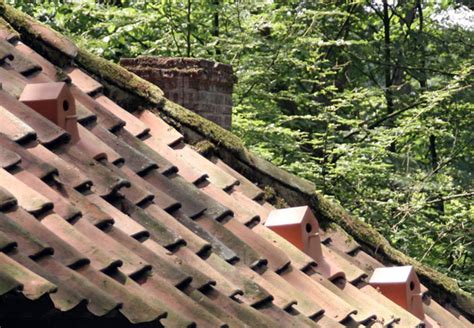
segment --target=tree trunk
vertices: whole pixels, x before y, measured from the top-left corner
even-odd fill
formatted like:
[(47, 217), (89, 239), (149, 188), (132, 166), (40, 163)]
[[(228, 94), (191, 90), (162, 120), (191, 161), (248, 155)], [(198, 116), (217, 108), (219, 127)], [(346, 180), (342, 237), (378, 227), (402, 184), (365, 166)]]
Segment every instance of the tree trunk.
[(188, 0), (187, 5), (187, 12), (186, 16), (187, 24), (187, 30), (186, 41), (187, 47), (186, 45), (187, 52), (186, 50), (187, 57), (191, 57), (191, 13), (191, 1), (193, 0)]
[(213, 21), (213, 25), (212, 34), (217, 40), (215, 48), (215, 52), (216, 56), (221, 54), (221, 50), (219, 44), (219, 15), (220, 5), (219, 0), (213, 0), (214, 8)]
[[(383, 0), (383, 15), (384, 37), (384, 59), (385, 65), (384, 69), (385, 85), (385, 94), (387, 109), (387, 115), (392, 114), (393, 110), (393, 96), (391, 87), (392, 87), (391, 57), (391, 50), (390, 27), (390, 20), (387, 0)], [(390, 144), (390, 151), (395, 152), (395, 143)]]
[[(421, 0), (417, 0), (416, 7), (418, 12), (419, 20), (419, 28), (418, 33), (417, 42), (419, 46), (421, 56), (420, 59), (420, 75), (419, 84), (423, 91), (427, 88), (427, 74), (425, 70), (426, 62), (426, 52), (423, 37), (424, 20), (423, 11)], [(430, 162), (432, 170), (436, 170), (438, 165), (438, 156), (436, 146), (436, 136), (432, 134), (429, 137), (429, 150)], [(441, 200), (440, 202), (436, 202), (434, 205), (438, 212), (442, 214), (444, 213), (444, 202)]]

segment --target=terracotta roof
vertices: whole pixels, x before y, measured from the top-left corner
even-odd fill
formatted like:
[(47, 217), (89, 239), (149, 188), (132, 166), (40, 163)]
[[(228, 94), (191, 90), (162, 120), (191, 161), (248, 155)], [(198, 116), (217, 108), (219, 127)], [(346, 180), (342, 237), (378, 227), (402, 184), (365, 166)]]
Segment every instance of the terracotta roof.
[[(323, 260), (319, 263), (263, 224), (274, 207), (263, 199), (264, 191), (218, 156), (206, 158), (185, 142), (185, 137), (149, 108), (136, 111), (116, 103), (124, 94), (104, 86), (111, 81), (95, 79), (98, 74), (77, 66), (74, 60), (79, 50), (72, 43), (38, 23), (29, 26), (37, 33), (37, 39), (31, 39), (31, 31), (20, 41), (10, 26), (0, 25), (0, 187), (0, 321), (34, 318), (48, 320), (86, 320), (94, 326), (112, 322), (122, 325), (151, 323), (157, 326), (242, 327), (332, 327), (361, 325), (415, 327), (423, 324), (446, 327), (468, 327), (472, 324), (454, 308), (449, 311), (430, 298), (428, 290), (422, 287), (426, 318), (424, 322), (395, 304), (366, 283), (366, 279), (381, 263), (366, 252), (340, 228), (321, 230)], [(70, 89), (75, 99), (79, 124), (80, 142), (72, 144), (67, 132), (17, 100), (27, 84), (70, 80)], [(64, 61), (54, 63), (39, 52), (43, 43), (61, 52)]]

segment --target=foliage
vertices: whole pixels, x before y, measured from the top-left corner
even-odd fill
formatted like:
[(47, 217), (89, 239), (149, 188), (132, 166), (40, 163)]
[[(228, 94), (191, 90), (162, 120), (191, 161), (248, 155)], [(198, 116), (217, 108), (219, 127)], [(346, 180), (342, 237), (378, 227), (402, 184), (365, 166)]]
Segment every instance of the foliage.
[(472, 77), (474, 66), (472, 58), (473, 30), (453, 24), (442, 24), (436, 20), (437, 15), (457, 6), (455, 1), (427, 2), (417, 1), (266, 1), (145, 1), (141, 0), (34, 4), (28, 1), (15, 3), (18, 7), (73, 38), (81, 45), (101, 56), (116, 61), (121, 57), (132, 57), (144, 54), (164, 56), (189, 56), (209, 58), (233, 65), (239, 80), (234, 97), (234, 130), (251, 149), (276, 164), (314, 182), (325, 195), (332, 197), (353, 213), (377, 228), (400, 250), (458, 279), (464, 289), (473, 290), (474, 185), (473, 180), (474, 152), (472, 126), (474, 122)]

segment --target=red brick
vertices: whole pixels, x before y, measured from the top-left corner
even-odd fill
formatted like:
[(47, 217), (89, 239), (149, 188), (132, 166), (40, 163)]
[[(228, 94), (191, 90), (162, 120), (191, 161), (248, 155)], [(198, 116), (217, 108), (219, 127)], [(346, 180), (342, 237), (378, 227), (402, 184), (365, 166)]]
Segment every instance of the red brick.
[(174, 101), (204, 117), (217, 123), (226, 128), (230, 128), (232, 105), (232, 99), (233, 85), (237, 81), (231, 66), (202, 59), (184, 58), (139, 57), (134, 59), (127, 59), (121, 60), (121, 64), (136, 74), (160, 87), (164, 92), (166, 97)]

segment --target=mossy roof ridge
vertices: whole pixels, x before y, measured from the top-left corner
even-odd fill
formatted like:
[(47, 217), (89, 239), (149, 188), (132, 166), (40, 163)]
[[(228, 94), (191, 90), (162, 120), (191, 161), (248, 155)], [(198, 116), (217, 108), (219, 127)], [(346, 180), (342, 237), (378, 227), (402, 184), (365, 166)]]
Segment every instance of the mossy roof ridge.
[(37, 39), (58, 50), (67, 57), (74, 58), (77, 54), (78, 49), (73, 42), (58, 32), (39, 22), (32, 18), (28, 15), (6, 4), (4, 0), (0, 0), (0, 13), (7, 22), (22, 36), (26, 34)]
[[(27, 42), (32, 44), (34, 48), (47, 57), (58, 66), (62, 66), (73, 63), (85, 68), (94, 75), (130, 92), (151, 102), (155, 105), (159, 106), (163, 100), (163, 91), (155, 85), (148, 82), (118, 65), (79, 48), (69, 39), (53, 29), (37, 21), (28, 15), (6, 4), (4, 0), (0, 0), (0, 14), (3, 18), (0, 22), (0, 26), (4, 25), (20, 34)], [(71, 60), (60, 58), (62, 54)], [(50, 46), (45, 49), (44, 45)]]
[(120, 88), (124, 89), (133, 94), (146, 99), (154, 105), (161, 107), (164, 100), (164, 93), (159, 87), (151, 83), (130, 72), (122, 67), (107, 60), (82, 49), (79, 49), (78, 53), (75, 59), (75, 63), (82, 67), (95, 76), (102, 80), (104, 80), (115, 85)]
[(19, 39), (19, 35), (13, 27), (6, 21), (2, 18), (0, 18), (0, 29), (3, 30), (7, 31), (9, 34), (7, 37), (7, 39), (8, 41), (14, 39)]
[[(75, 64), (83, 68), (99, 79), (104, 80), (128, 93), (139, 97), (147, 107), (156, 108), (154, 111), (168, 121), (178, 127), (182, 125), (189, 128), (199, 135), (216, 145), (216, 153), (223, 152), (231, 153), (236, 159), (274, 181), (299, 194), (311, 206), (318, 218), (327, 222), (334, 222), (338, 224), (361, 244), (366, 246), (374, 252), (381, 255), (386, 261), (398, 264), (413, 265), (423, 281), (430, 287), (434, 287), (433, 294), (442, 300), (448, 297), (454, 304), (471, 317), (474, 315), (474, 296), (460, 289), (454, 280), (439, 272), (411, 258), (392, 247), (386, 239), (372, 227), (364, 222), (353, 217), (339, 205), (334, 203), (315, 191), (314, 184), (287, 172), (260, 158), (247, 150), (240, 139), (230, 132), (173, 102), (164, 98), (163, 93), (157, 86), (127, 71), (118, 65), (90, 53), (82, 48), (74, 52), (75, 45), (67, 38), (38, 22), (29, 16), (11, 7), (0, 0), (0, 14), (20, 35), (31, 46), (56, 65), (61, 66), (73, 60)], [(51, 31), (45, 34), (40, 31)]]

